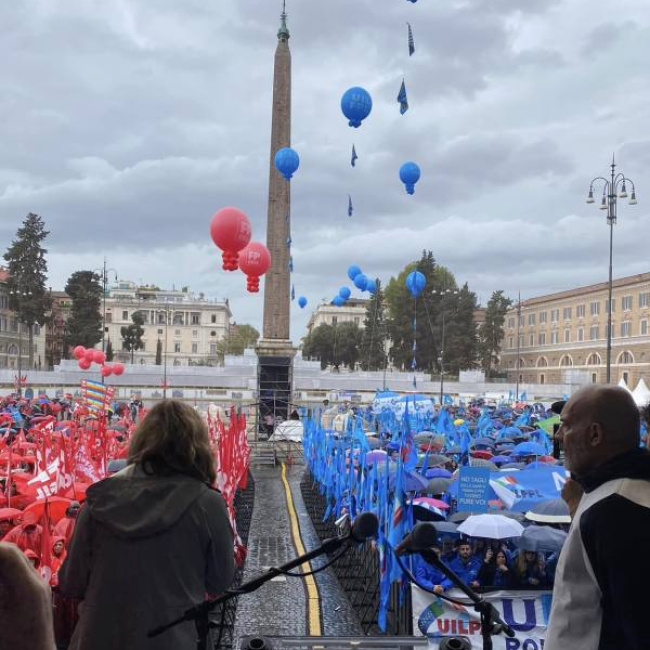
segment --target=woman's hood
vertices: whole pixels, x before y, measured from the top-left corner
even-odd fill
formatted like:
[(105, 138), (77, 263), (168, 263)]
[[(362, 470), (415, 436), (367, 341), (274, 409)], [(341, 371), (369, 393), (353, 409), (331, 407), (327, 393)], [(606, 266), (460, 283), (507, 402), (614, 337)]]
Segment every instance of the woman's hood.
[(112, 477), (101, 481), (88, 488), (85, 504), (93, 518), (104, 526), (116, 536), (124, 538), (143, 538), (158, 534), (172, 527), (184, 514), (208, 486), (191, 477), (176, 474), (170, 476), (146, 475), (131, 466)]

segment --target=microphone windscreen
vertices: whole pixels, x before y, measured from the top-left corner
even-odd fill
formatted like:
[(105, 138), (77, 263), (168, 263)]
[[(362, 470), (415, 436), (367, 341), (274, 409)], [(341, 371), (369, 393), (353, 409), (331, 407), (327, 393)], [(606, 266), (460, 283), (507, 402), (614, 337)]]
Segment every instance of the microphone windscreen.
[(369, 512), (365, 512), (358, 515), (353, 522), (351, 532), (351, 536), (355, 541), (364, 542), (377, 536), (379, 524), (377, 516), (373, 513)]
[(411, 534), (412, 540), (412, 548), (417, 551), (423, 549), (427, 549), (438, 544), (438, 534), (434, 525), (429, 522), (420, 522), (414, 526)]

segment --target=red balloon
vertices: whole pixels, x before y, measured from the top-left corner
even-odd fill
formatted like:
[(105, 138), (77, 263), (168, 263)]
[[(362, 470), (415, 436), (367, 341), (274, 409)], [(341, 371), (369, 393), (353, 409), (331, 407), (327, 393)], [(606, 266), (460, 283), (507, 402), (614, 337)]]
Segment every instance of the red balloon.
[(84, 359), (89, 362), (92, 363), (94, 360), (94, 356), (95, 350), (91, 349), (86, 349), (84, 355)]
[(259, 292), (259, 277), (265, 274), (271, 265), (271, 257), (270, 253), (265, 245), (258, 242), (252, 242), (239, 253), (239, 266), (243, 272), (247, 275), (247, 291), (254, 293)]
[(107, 377), (111, 375), (112, 374), (114, 370), (112, 366), (110, 365), (103, 365), (101, 369), (101, 373), (103, 377)]
[(122, 375), (125, 369), (123, 364), (121, 363), (116, 363), (112, 366), (112, 370), (113, 374), (117, 376)]
[(92, 362), (85, 358), (80, 360), (79, 360), (78, 364), (79, 368), (83, 370), (87, 370), (91, 367), (91, 363)]
[(82, 359), (84, 357), (86, 350), (84, 346), (79, 345), (75, 347), (73, 351), (74, 357), (78, 360)]
[(211, 237), (216, 246), (222, 250), (223, 269), (229, 271), (238, 270), (238, 258), (237, 253), (247, 246), (250, 241), (252, 231), (249, 218), (239, 209), (232, 207), (225, 207), (216, 212), (212, 218), (210, 228)]
[(106, 356), (104, 352), (100, 350), (94, 350), (93, 357), (93, 361), (98, 364), (103, 364), (106, 360)]

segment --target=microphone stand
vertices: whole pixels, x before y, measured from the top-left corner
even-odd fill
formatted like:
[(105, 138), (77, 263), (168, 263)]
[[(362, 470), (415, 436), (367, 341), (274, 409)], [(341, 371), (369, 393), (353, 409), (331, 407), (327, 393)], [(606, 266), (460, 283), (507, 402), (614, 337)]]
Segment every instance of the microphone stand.
[[(458, 575), (441, 561), (435, 552), (430, 552), (425, 549), (417, 552), (429, 563), (439, 570), (460, 590), (472, 601), (474, 608), (480, 615), (481, 625), (481, 634), (483, 641), (483, 650), (493, 650), (493, 643), (492, 636), (504, 632), (508, 637), (515, 638), (515, 633), (509, 625), (503, 621), (495, 607), (483, 598), (468, 585), (463, 582)], [(397, 553), (394, 553), (401, 568), (413, 583), (425, 591), (439, 595), (420, 585), (410, 571), (405, 567)], [(462, 604), (457, 601), (448, 597), (443, 597), (455, 603)]]
[[(207, 639), (210, 628), (217, 625), (210, 622), (208, 618), (209, 613), (218, 605), (226, 602), (237, 596), (255, 591), (264, 584), (279, 575), (287, 575), (298, 577), (315, 573), (326, 568), (343, 554), (352, 542), (357, 541), (351, 533), (345, 536), (327, 539), (319, 547), (296, 558), (278, 567), (272, 567), (266, 572), (244, 583), (234, 590), (230, 590), (215, 599), (206, 601), (189, 609), (181, 616), (175, 620), (149, 631), (148, 638), (153, 638), (176, 626), (189, 621), (194, 621), (197, 634), (196, 650), (207, 650)], [(292, 574), (288, 572), (324, 554), (332, 553), (343, 546), (341, 552), (332, 561), (320, 568), (307, 574)]]

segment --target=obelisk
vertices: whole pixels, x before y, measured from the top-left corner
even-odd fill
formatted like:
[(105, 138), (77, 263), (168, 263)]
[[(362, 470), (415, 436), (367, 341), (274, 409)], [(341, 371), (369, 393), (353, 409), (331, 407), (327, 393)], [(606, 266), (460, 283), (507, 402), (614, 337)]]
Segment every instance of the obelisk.
[(272, 260), (270, 268), (265, 275), (264, 298), (263, 340), (290, 341), (290, 272), (289, 265), (291, 252), (289, 243), (290, 233), (290, 185), (276, 169), (274, 163), (275, 153), (282, 148), (291, 146), (291, 56), (288, 42), (290, 37), (286, 22), (287, 12), (283, 10), (275, 55), (269, 189), (267, 231), (267, 244)]
[(291, 145), (291, 56), (288, 43), (290, 35), (287, 25), (286, 0), (284, 0), (274, 64), (274, 71), (267, 235), (267, 245), (272, 259), (270, 268), (264, 277), (264, 297), (263, 336), (257, 346), (258, 362), (259, 433), (270, 434), (273, 430), (273, 422), (287, 419), (292, 401), (292, 366), (296, 350), (290, 341), (290, 285), (291, 281), (290, 260), (290, 185), (276, 169), (274, 163), (275, 154), (280, 149)]

